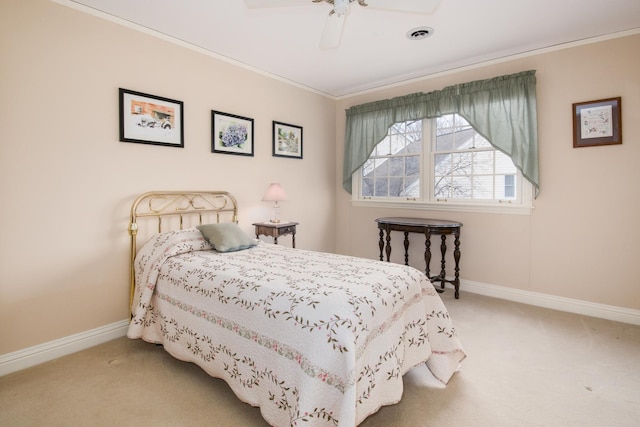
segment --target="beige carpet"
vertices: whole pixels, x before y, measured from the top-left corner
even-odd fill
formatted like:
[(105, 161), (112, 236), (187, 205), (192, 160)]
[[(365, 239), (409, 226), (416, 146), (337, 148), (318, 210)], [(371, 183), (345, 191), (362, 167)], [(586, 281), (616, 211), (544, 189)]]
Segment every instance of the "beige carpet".
[[(461, 369), (446, 387), (437, 386), (421, 366), (405, 376), (405, 395), (399, 404), (383, 408), (364, 422), (363, 427), (398, 426), (581, 426), (640, 426), (640, 327), (543, 309), (462, 292), (460, 300), (453, 300), (451, 289), (442, 295), (451, 313), (468, 356)], [(258, 410), (239, 401), (222, 381), (209, 377), (195, 365), (178, 361), (167, 355), (160, 346), (123, 338), (32, 368), (0, 378), (0, 426), (267, 426)]]

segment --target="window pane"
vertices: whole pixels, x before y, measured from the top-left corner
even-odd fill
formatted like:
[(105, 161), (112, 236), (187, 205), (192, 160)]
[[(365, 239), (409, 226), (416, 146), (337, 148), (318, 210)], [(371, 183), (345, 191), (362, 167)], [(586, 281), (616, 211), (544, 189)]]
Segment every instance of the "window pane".
[(470, 198), (472, 193), (471, 188), (471, 181), (470, 177), (462, 176), (457, 176), (452, 178), (451, 184), (450, 197), (455, 199), (456, 198)]
[(496, 175), (495, 177), (496, 199), (516, 199), (516, 175)]
[(389, 175), (393, 177), (398, 177), (398, 176), (402, 177), (404, 174), (405, 162), (405, 158), (403, 157), (395, 157), (390, 159), (390, 170)]
[(382, 153), (382, 155), (393, 154), (397, 154), (403, 150), (404, 150), (405, 146), (405, 139), (404, 135), (392, 135), (390, 138), (390, 152), (386, 153)]
[(406, 147), (406, 154), (419, 154), (422, 150), (422, 138), (421, 134), (408, 134), (408, 141)]
[(474, 186), (473, 199), (493, 199), (494, 195), (493, 192), (493, 176), (476, 176), (474, 179)]
[(435, 151), (440, 152), (448, 151), (452, 150), (453, 144), (453, 139), (452, 134), (448, 133), (450, 134), (443, 134), (436, 136), (436, 144)]
[(474, 173), (479, 174), (493, 174), (493, 151), (482, 151), (473, 153)]
[(405, 175), (409, 177), (419, 176), (420, 172), (420, 156), (410, 156), (405, 159)]
[(465, 130), (457, 130), (453, 135), (453, 149), (458, 150), (464, 150), (473, 148), (473, 137), (475, 132), (472, 128), (468, 128)]
[(406, 131), (408, 133), (416, 133), (421, 134), (422, 132), (422, 122), (423, 121), (420, 120), (416, 121), (407, 122)]
[(446, 176), (442, 176), (440, 177), (436, 177), (435, 181), (434, 190), (434, 197), (439, 198), (449, 198), (450, 196), (451, 182), (451, 178)]
[(379, 177), (386, 176), (390, 175), (389, 174), (389, 164), (388, 159), (376, 159), (374, 161), (375, 175)]
[(454, 119), (453, 115), (444, 115), (436, 119), (436, 123), (437, 129), (436, 134), (439, 135), (446, 133), (452, 133), (451, 129), (454, 127)]
[(489, 142), (483, 137), (479, 134), (475, 133), (474, 138), (474, 142), (473, 144), (475, 148), (488, 148), (493, 149), (493, 148)]
[(377, 145), (375, 151), (374, 149), (374, 154), (377, 156), (384, 156), (390, 154), (391, 150), (390, 142), (390, 138), (387, 137)]
[(422, 139), (422, 135), (421, 131), (417, 131), (419, 132), (409, 132), (405, 134), (407, 144), (410, 144), (417, 141), (421, 141)]
[[(506, 175), (504, 176), (496, 176), (496, 188), (499, 189), (504, 188), (504, 192), (503, 197), (506, 199), (514, 199), (516, 196), (516, 175)], [(498, 186), (498, 180), (502, 178), (503, 186)]]
[(471, 175), (472, 171), (472, 153), (466, 152), (464, 153), (455, 153), (451, 155), (452, 157), (451, 173), (454, 175), (463, 175), (467, 176)]
[(414, 178), (406, 178), (405, 183), (404, 196), (412, 198), (420, 198), (420, 182), (418, 177)]
[(371, 178), (366, 178), (362, 179), (362, 186), (361, 190), (362, 196), (367, 197), (369, 197), (373, 196), (373, 179)]
[(362, 170), (362, 174), (363, 178), (365, 178), (369, 176), (373, 173), (374, 169), (374, 163), (376, 163), (372, 160), (367, 160), (363, 166)]
[(499, 151), (496, 151), (496, 173), (505, 174), (513, 174), (518, 172), (510, 157)]
[(405, 130), (406, 126), (405, 122), (401, 122), (399, 123), (394, 123), (389, 129), (389, 133), (392, 134), (403, 133)]
[(388, 179), (386, 178), (376, 178), (375, 181), (375, 193), (374, 193), (376, 197), (387, 197), (388, 193)]
[(403, 196), (404, 192), (404, 179), (400, 177), (401, 178), (395, 177), (397, 178), (390, 178), (389, 181), (389, 196), (394, 197), (399, 197)]
[(454, 125), (457, 132), (463, 131), (466, 130), (471, 129), (471, 127), (467, 121), (467, 120), (463, 118), (464, 117), (458, 115), (454, 115), (454, 121), (455, 125)]
[(436, 175), (446, 175), (450, 173), (451, 169), (451, 154), (438, 154), (434, 156), (434, 171)]
[(435, 152), (443, 153), (451, 151), (452, 147), (452, 139), (441, 136), (440, 137), (436, 137), (434, 151)]

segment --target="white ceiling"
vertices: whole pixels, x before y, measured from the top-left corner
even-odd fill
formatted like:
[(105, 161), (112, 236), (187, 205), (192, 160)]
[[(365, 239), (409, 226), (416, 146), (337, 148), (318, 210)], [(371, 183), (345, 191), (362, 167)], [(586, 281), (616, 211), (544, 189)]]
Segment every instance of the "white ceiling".
[[(247, 9), (241, 0), (69, 0), (78, 4), (80, 9), (157, 32), (258, 70), (335, 97), (340, 97), (378, 87), (544, 48), (624, 32), (640, 32), (640, 0), (443, 0), (433, 14), (425, 15), (368, 9), (353, 2), (347, 16), (340, 46), (336, 49), (322, 50), (318, 46), (326, 18), (332, 7), (329, 3), (313, 3), (309, 0), (300, 0), (302, 6), (259, 9)], [(411, 40), (406, 37), (407, 31), (420, 25), (434, 28), (433, 36), (422, 40)]]

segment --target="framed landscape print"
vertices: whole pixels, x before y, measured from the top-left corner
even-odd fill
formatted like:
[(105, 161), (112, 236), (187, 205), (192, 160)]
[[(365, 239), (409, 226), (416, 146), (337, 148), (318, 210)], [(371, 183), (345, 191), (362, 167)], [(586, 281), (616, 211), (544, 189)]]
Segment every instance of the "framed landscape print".
[(273, 156), (303, 159), (303, 128), (295, 125), (274, 121), (273, 122)]
[(253, 119), (221, 112), (217, 111), (212, 111), (212, 152), (219, 153), (250, 156), (254, 156), (254, 121)]
[(621, 101), (620, 97), (578, 103), (573, 103), (573, 129), (574, 139), (573, 144), (574, 148), (580, 147), (606, 145), (622, 144)]
[(120, 141), (177, 147), (184, 147), (183, 102), (171, 99), (119, 88)]

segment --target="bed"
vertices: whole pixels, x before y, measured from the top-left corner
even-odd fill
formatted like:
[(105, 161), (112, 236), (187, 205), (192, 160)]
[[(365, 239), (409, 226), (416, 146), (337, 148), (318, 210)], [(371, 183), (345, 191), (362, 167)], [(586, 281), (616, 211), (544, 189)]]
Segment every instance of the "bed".
[(400, 402), (403, 390), (402, 375), (424, 363), (435, 377), (445, 385), (458, 369), (465, 355), (447, 311), (435, 289), (422, 272), (407, 266), (362, 258), (290, 248), (253, 239), (238, 227), (238, 205), (232, 193), (218, 191), (189, 192), (145, 192), (132, 204), (129, 231), (131, 235), (131, 321), (127, 337), (162, 345), (174, 358), (195, 363), (211, 376), (223, 379), (241, 401), (260, 408), (263, 418), (272, 426), (356, 426), (383, 406)]

